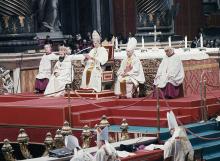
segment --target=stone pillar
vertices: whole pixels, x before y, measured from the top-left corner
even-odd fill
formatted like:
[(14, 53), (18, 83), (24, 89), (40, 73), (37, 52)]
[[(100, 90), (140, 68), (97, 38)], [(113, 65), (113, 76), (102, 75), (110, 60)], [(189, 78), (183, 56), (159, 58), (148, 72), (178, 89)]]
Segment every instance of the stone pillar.
[(110, 30), (113, 25), (112, 15), (113, 10), (112, 5), (112, 0), (94, 0), (92, 1), (93, 25), (93, 29), (97, 30), (100, 34), (101, 33), (102, 38), (106, 37), (110, 34)]
[(92, 13), (93, 17), (92, 15), (93, 19), (93, 28), (99, 32), (100, 33), (102, 32), (101, 25), (101, 12), (100, 14), (101, 10), (100, 5), (100, 0), (93, 0), (92, 3)]

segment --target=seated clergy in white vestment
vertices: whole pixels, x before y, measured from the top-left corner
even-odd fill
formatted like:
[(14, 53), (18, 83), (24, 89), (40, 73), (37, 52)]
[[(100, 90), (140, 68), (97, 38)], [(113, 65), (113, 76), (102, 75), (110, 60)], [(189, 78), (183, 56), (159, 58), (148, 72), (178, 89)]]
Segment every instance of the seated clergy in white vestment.
[(74, 152), (73, 158), (69, 161), (93, 161), (94, 159), (94, 157), (90, 154), (86, 152), (82, 149), (81, 148), (79, 145), (78, 139), (74, 136), (70, 135), (66, 136), (65, 137), (65, 147)]
[(72, 69), (71, 59), (69, 55), (68, 54), (69, 52), (67, 47), (61, 46), (59, 48), (59, 59), (56, 63), (54, 67), (53, 72), (49, 80), (49, 82), (44, 93), (44, 95), (49, 96), (60, 96), (64, 94), (65, 92), (65, 88), (66, 84), (71, 84), (74, 77), (73, 68)]
[(159, 93), (159, 97), (161, 98), (165, 97), (166, 98), (174, 98), (178, 97), (183, 96), (182, 85), (184, 78), (184, 70), (182, 62), (177, 54), (175, 54), (173, 49), (169, 47), (164, 48), (166, 55), (159, 66), (156, 76), (154, 80), (154, 84), (155, 86), (154, 90), (153, 97), (156, 98), (156, 88), (157, 86), (160, 90)]
[(58, 60), (58, 55), (56, 55), (53, 53), (52, 52), (51, 46), (52, 45), (48, 44), (44, 46), (45, 52), (45, 53), (42, 57), (40, 62), (38, 74), (37, 73), (35, 84), (35, 92), (38, 93), (44, 93), (44, 92), (49, 81), (49, 79), (51, 75), (51, 60)]
[(174, 113), (172, 111), (167, 113), (167, 119), (170, 132), (172, 136), (165, 142), (164, 147), (164, 160), (175, 161), (193, 161), (194, 153), (193, 147), (192, 146), (189, 140), (185, 131), (184, 127), (179, 127), (176, 120)]
[(109, 137), (108, 127), (107, 126), (103, 129), (102, 130), (99, 126), (96, 130), (97, 132), (97, 143), (96, 141), (98, 149), (95, 155), (95, 159), (93, 160), (98, 161), (118, 161), (118, 157), (116, 149), (111, 145), (110, 144), (108, 141)]
[(103, 47), (101, 46), (100, 41), (101, 43), (101, 38), (98, 33), (97, 31), (94, 31), (92, 35), (93, 42), (94, 48), (88, 53), (90, 54), (85, 55), (84, 61), (83, 63), (85, 64), (85, 68), (83, 72), (81, 85), (80, 88), (85, 89), (92, 89), (96, 92), (101, 92), (101, 86), (102, 74), (102, 70), (101, 65), (104, 65), (108, 60), (108, 54), (107, 50)]
[(142, 85), (145, 81), (145, 79), (142, 65), (138, 57), (134, 54), (134, 50), (135, 50), (137, 44), (137, 40), (133, 37), (131, 38), (130, 38), (126, 48), (127, 56), (127, 57), (122, 60), (120, 67), (117, 73), (118, 78), (117, 79), (115, 86), (115, 95), (116, 95), (123, 98), (132, 98), (134, 93), (136, 90), (140, 82)]

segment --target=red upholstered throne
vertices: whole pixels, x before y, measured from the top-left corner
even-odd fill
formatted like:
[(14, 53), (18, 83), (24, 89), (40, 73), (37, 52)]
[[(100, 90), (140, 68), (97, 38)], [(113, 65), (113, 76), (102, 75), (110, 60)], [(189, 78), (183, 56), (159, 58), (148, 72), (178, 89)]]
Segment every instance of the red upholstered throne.
[(103, 71), (102, 76), (102, 90), (107, 90), (105, 89), (111, 90), (113, 88), (114, 80), (113, 68), (114, 66), (114, 46), (112, 45), (103, 45), (103, 46), (108, 52), (108, 60), (106, 64), (102, 66)]

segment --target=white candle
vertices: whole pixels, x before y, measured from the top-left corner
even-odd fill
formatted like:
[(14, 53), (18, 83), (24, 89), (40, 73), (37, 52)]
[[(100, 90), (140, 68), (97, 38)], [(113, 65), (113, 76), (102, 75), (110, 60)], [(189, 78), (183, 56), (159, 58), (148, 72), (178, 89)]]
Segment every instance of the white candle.
[(115, 49), (118, 50), (118, 38), (116, 36), (115, 43)]
[(201, 33), (200, 38), (200, 47), (203, 48), (203, 37)]
[(185, 36), (185, 48), (187, 48), (187, 36)]
[(169, 36), (168, 39), (169, 47), (171, 47), (171, 36)]
[(144, 39), (142, 35), (142, 47), (144, 50)]

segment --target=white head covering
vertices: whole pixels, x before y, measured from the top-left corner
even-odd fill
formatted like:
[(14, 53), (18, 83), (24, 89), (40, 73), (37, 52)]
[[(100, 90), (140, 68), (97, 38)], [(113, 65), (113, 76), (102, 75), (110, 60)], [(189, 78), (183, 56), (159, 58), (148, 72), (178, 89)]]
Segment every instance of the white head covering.
[(137, 40), (133, 37), (129, 39), (126, 50), (131, 51), (135, 49), (137, 44)]
[(75, 136), (71, 135), (69, 135), (65, 137), (65, 147), (70, 150), (75, 152), (73, 153), (76, 154), (77, 154), (77, 148), (80, 148), (78, 140)]
[(178, 127), (178, 122), (177, 124), (176, 118), (173, 112), (174, 111), (169, 111), (171, 112), (167, 112), (167, 116), (168, 126), (169, 130), (174, 129)]
[(103, 141), (108, 141), (108, 136), (109, 138), (108, 134), (109, 135), (108, 127), (106, 126), (101, 132), (97, 131), (97, 142), (102, 140)]
[(174, 138), (179, 137), (184, 138), (185, 137), (186, 139), (187, 135), (183, 127), (176, 127), (174, 132), (173, 135)]
[(101, 39), (101, 38), (99, 34), (95, 29), (92, 34), (92, 37), (93, 41), (99, 41), (100, 43)]

